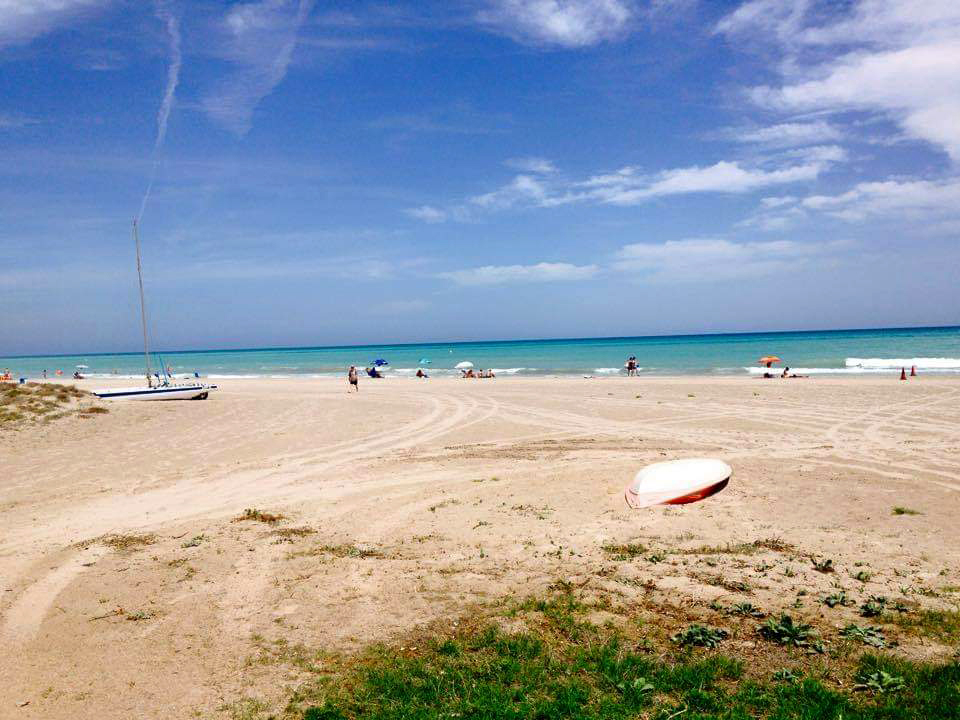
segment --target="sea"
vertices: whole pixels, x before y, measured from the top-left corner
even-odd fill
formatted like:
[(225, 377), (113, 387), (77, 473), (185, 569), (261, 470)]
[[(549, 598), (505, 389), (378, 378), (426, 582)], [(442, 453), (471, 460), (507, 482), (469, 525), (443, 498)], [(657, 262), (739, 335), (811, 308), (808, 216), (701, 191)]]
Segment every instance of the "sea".
[[(383, 360), (382, 373), (388, 376), (413, 376), (420, 367), (433, 376), (458, 375), (457, 365), (468, 361), (476, 368), (491, 369), (499, 376), (571, 375), (612, 376), (624, 374), (627, 357), (636, 356), (641, 375), (746, 375), (762, 373), (757, 361), (764, 355), (777, 355), (794, 373), (810, 375), (861, 375), (892, 374), (914, 366), (920, 374), (960, 375), (960, 326), (944, 327), (871, 329), (720, 334), (367, 345), (198, 350), (169, 350), (152, 354), (153, 368), (169, 367), (174, 376), (197, 375), (208, 378), (276, 378), (333, 376), (343, 374), (351, 364), (363, 369)], [(144, 357), (142, 352), (0, 357), (0, 371), (7, 367), (15, 377), (40, 378), (45, 371), (52, 378), (58, 370), (68, 377), (78, 368), (87, 377), (143, 377)]]

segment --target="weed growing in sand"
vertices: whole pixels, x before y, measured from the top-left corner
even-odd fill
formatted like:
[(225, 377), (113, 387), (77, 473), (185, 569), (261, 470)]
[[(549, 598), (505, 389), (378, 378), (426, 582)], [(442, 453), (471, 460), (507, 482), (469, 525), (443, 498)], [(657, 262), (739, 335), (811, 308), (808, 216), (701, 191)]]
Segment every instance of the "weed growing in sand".
[(840, 591), (827, 596), (822, 599), (822, 603), (830, 608), (833, 608), (837, 606), (846, 606), (851, 604), (854, 602), (848, 598), (844, 590), (840, 590)]
[(301, 538), (317, 533), (315, 529), (306, 526), (283, 528), (274, 530), (269, 534), (291, 542), (293, 538)]
[(265, 512), (255, 508), (246, 508), (240, 516), (234, 518), (233, 522), (254, 521), (269, 524), (275, 524), (284, 519), (285, 515)]
[(727, 614), (746, 617), (761, 618), (765, 616), (765, 612), (754, 606), (749, 602), (740, 602), (732, 605), (726, 610)]
[(196, 547), (206, 540), (205, 535), (201, 534), (195, 536), (189, 540), (181, 544), (181, 548), (189, 548)]
[(887, 693), (898, 692), (907, 687), (903, 677), (893, 675), (882, 670), (879, 670), (871, 673), (861, 673), (857, 678), (858, 682), (853, 688), (857, 690), (868, 691), (876, 693)]
[(904, 515), (918, 515), (923, 514), (918, 511), (908, 508), (901, 506), (896, 506), (892, 508), (892, 514), (897, 516)]
[(686, 628), (671, 637), (671, 641), (686, 646), (695, 646), (711, 648), (717, 647), (722, 641), (728, 637), (728, 631), (708, 626), (696, 624), (692, 624)]
[(131, 621), (140, 621), (147, 620), (155, 616), (155, 612), (147, 610), (142, 610), (124, 614), (125, 619)]
[(813, 567), (817, 571), (823, 573), (831, 573), (835, 571), (833, 560), (829, 558), (825, 559), (820, 559), (812, 558)]
[(132, 551), (156, 543), (156, 536), (152, 534), (109, 534), (97, 538), (93, 541), (89, 541), (83, 545), (88, 545), (95, 542), (106, 546), (118, 551)]
[(638, 543), (627, 543), (625, 544), (606, 544), (602, 546), (602, 550), (614, 560), (625, 561), (633, 559), (646, 553), (648, 549), (645, 545)]
[(460, 504), (460, 501), (456, 499), (448, 499), (436, 504), (432, 505), (428, 508), (430, 512), (436, 512), (436, 510), (452, 505)]
[(865, 570), (860, 570), (850, 576), (854, 579), (862, 583), (866, 583), (871, 579), (872, 575), (871, 573)]
[(802, 679), (800, 675), (796, 674), (793, 670), (786, 668), (774, 672), (771, 679), (775, 682), (792, 684), (798, 682)]
[(287, 557), (291, 558), (326, 555), (338, 558), (357, 558), (361, 559), (372, 558), (380, 558), (384, 557), (383, 553), (377, 549), (359, 546), (354, 544), (344, 543), (343, 544), (331, 545), (327, 544), (315, 546), (309, 549), (289, 554)]
[(654, 552), (647, 556), (646, 559), (649, 563), (657, 564), (664, 561), (667, 557), (666, 553), (660, 552)]
[(860, 610), (861, 617), (877, 617), (883, 614), (887, 601), (885, 596), (871, 596), (866, 602), (861, 605)]
[(877, 648), (884, 648), (886, 645), (884, 634), (882, 629), (877, 627), (863, 627), (853, 624), (849, 624), (840, 631), (840, 635), (847, 638), (859, 640), (865, 645)]
[(781, 645), (786, 645), (796, 647), (807, 647), (812, 639), (818, 635), (811, 625), (794, 621), (789, 614), (782, 614), (777, 618), (770, 618), (764, 623), (758, 627), (758, 632), (763, 638)]

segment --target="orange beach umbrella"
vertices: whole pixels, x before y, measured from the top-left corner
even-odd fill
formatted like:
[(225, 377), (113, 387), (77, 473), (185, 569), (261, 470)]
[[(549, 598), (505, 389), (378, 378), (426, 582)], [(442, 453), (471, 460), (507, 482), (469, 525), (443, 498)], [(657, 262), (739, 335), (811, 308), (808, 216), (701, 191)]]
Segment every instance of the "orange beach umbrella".
[(773, 363), (780, 362), (781, 359), (777, 356), (769, 355), (770, 356), (765, 356), (759, 359), (758, 363), (765, 365)]

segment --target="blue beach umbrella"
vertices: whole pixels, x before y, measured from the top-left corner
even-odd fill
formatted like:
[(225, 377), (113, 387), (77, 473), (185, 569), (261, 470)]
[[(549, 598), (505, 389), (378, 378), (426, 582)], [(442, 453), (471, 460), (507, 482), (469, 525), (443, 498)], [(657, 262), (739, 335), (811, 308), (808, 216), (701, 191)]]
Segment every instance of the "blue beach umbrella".
[(389, 365), (389, 362), (382, 358), (376, 358), (372, 363), (375, 367), (379, 367)]

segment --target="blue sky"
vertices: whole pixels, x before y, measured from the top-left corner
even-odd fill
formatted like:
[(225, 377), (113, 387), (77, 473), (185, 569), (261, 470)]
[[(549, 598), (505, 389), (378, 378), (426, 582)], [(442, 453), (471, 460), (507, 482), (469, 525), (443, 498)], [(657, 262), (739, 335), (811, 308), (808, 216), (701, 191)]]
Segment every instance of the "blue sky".
[(138, 342), (136, 284), (130, 226), (139, 209), (153, 342), (170, 349), (942, 324), (960, 323), (960, 4), (952, 0), (748, 0), (472, 0), (436, 2), (9, 0), (0, 4), (0, 354), (136, 349)]

